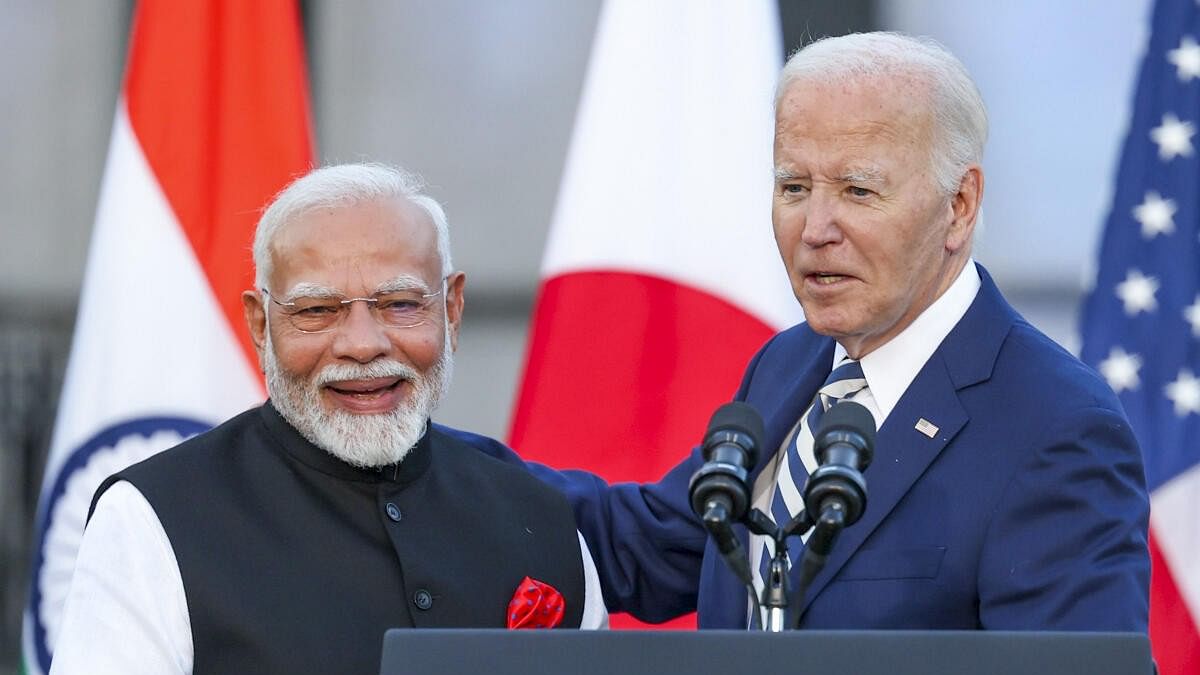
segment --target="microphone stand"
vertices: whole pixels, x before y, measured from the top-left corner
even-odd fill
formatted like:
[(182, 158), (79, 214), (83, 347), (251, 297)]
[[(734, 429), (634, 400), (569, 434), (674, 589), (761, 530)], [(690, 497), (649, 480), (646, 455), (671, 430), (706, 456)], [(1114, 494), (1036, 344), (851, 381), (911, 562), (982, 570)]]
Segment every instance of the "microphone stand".
[(811, 583), (824, 567), (835, 542), (838, 536), (845, 526), (845, 508), (841, 503), (836, 501), (823, 510), (817, 522), (808, 521), (811, 527), (815, 526), (800, 561), (800, 576), (798, 586), (789, 606), (789, 611), (792, 617), (791, 630), (799, 629), (801, 603)]
[[(778, 527), (762, 510), (754, 509), (744, 518), (749, 532), (773, 539), (774, 552), (760, 597), (754, 591), (748, 564), (739, 550), (741, 545), (729, 528), (730, 496), (720, 504), (711, 498), (706, 506), (697, 501), (696, 481), (699, 477), (706, 486), (711, 478), (720, 478), (742, 488), (746, 477), (744, 468), (734, 477), (716, 467), (704, 467), (695, 475), (689, 492), (694, 510), (702, 515), (706, 526), (714, 537), (725, 560), (749, 589), (753, 615), (750, 625), (763, 624), (764, 631), (773, 632), (799, 628), (802, 602), (811, 584), (825, 566), (840, 531), (860, 518), (866, 506), (867, 490), (862, 473), (870, 463), (875, 437), (875, 423), (870, 410), (853, 401), (842, 401), (828, 410), (814, 437), (814, 450), (821, 464), (807, 479), (803, 492), (804, 509), (782, 527)], [(813, 530), (798, 564), (800, 569), (798, 588), (792, 595), (788, 591), (788, 569), (787, 538)], [(746, 491), (729, 491), (741, 498), (739, 513), (744, 512)], [(818, 511), (815, 521), (810, 511)], [(786, 621), (790, 609), (792, 621)], [(723, 506), (719, 513), (713, 506)]]
[[(774, 555), (770, 563), (768, 575), (765, 579), (761, 599), (761, 607), (766, 610), (766, 624), (762, 630), (769, 632), (781, 632), (787, 628), (796, 628), (787, 625), (786, 618), (788, 610), (797, 615), (800, 600), (812, 577), (802, 576), (798, 593), (789, 600), (789, 584), (788, 575), (789, 559), (786, 541), (789, 537), (809, 531), (815, 525), (804, 509), (781, 528), (759, 509), (753, 509), (747, 517), (747, 527), (752, 533), (771, 537), (774, 542)], [(824, 563), (823, 559), (812, 575), (816, 574)], [(755, 621), (761, 620), (756, 610)]]

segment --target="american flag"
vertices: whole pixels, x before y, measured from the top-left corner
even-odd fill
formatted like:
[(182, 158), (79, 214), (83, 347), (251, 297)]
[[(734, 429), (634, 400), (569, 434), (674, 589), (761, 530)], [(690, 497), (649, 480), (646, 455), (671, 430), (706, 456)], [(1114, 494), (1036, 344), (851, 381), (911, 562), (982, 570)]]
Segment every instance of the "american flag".
[(1153, 10), (1150, 37), (1138, 81), (1132, 117), (1119, 166), (1112, 210), (1106, 222), (1094, 288), (1085, 302), (1082, 323), (1082, 359), (1100, 371), (1120, 397), (1143, 450), (1151, 500), (1151, 539), (1152, 569), (1150, 633), (1154, 654), (1163, 675), (1200, 674), (1200, 378), (1200, 159), (1196, 147), (1200, 118), (1200, 4), (1195, 0), (1158, 0)]

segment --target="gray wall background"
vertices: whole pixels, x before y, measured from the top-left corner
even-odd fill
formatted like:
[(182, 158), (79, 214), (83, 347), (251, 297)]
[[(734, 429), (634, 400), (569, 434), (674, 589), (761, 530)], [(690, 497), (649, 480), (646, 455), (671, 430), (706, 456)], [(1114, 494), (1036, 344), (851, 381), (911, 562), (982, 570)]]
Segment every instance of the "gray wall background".
[[(503, 437), (522, 360), (528, 315), (600, 0), (512, 0), (310, 1), (304, 3), (319, 160), (329, 162), (368, 159), (396, 163), (421, 172), (449, 212), (456, 262), (468, 272), (468, 307), (454, 388), (438, 417), (444, 422)], [(1036, 324), (1073, 349), (1076, 308), (1105, 213), (1150, 2), (910, 0), (836, 2), (781, 1), (786, 43), (792, 49), (811, 37), (879, 26), (934, 36), (960, 55), (973, 72), (991, 109), (992, 133), (987, 159), (986, 228), (976, 252), (1022, 311)], [(8, 0), (0, 4), (0, 301), (0, 616), (0, 672), (14, 662), (33, 506), (76, 304), (124, 57), (132, 1)]]

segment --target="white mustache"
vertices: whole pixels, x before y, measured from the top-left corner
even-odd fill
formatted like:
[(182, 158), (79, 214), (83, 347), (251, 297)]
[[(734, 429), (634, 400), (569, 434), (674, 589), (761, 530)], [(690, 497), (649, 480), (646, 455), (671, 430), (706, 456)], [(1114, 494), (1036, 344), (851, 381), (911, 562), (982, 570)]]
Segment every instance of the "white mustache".
[(332, 364), (321, 370), (313, 379), (313, 384), (317, 387), (321, 387), (331, 383), (340, 381), (395, 377), (410, 381), (418, 379), (420, 375), (415, 369), (408, 365), (395, 360), (381, 360), (363, 364)]

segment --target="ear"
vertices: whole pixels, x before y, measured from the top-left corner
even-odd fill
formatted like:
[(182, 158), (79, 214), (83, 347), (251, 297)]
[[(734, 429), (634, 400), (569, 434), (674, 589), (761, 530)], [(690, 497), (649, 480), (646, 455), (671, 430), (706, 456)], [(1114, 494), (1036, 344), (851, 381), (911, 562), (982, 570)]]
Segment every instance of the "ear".
[(464, 305), (465, 273), (459, 270), (448, 276), (446, 282), (446, 312), (449, 331), (450, 346), (452, 351), (457, 351), (457, 340), (463, 313)]
[(971, 165), (966, 170), (960, 182), (958, 190), (951, 198), (951, 221), (946, 243), (947, 250), (953, 253), (970, 244), (983, 197), (984, 179), (982, 169), (979, 165)]
[(264, 353), (266, 341), (266, 309), (263, 296), (260, 292), (253, 290), (245, 290), (241, 296), (242, 300), (244, 315), (258, 357), (260, 370), (264, 361)]

